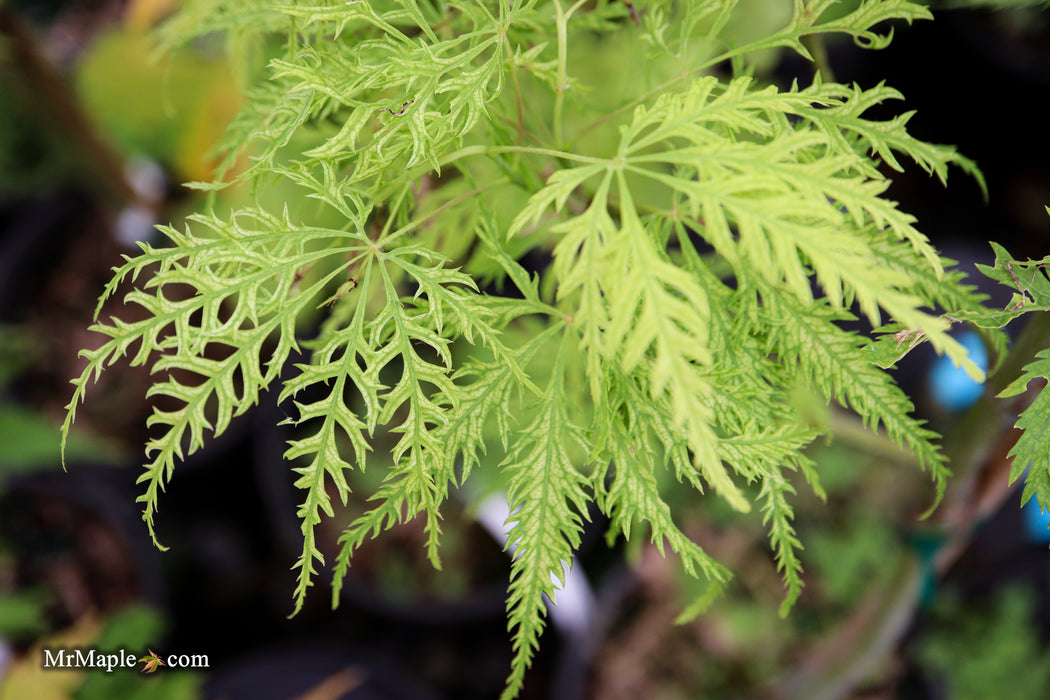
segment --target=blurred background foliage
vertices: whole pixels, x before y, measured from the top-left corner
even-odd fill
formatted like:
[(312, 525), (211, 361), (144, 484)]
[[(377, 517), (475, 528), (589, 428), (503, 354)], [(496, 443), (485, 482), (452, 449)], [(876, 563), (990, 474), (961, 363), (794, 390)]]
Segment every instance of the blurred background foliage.
[[(273, 469), (275, 415), (245, 419), (225, 441), (186, 465), (169, 492), (160, 528), (172, 551), (159, 558), (144, 537), (135, 509), (136, 448), (142, 441), (148, 372), (128, 370), (100, 385), (82, 434), (70, 445), (70, 473), (60, 471), (57, 424), (98, 291), (129, 244), (203, 204), (178, 183), (209, 179), (217, 158), (212, 148), (239, 107), (239, 92), (256, 79), (245, 58), (267, 47), (234, 47), (215, 36), (163, 57), (155, 52), (153, 31), (177, 0), (0, 0), (0, 383), (0, 698), (292, 698), (326, 687), (343, 689), (312, 697), (495, 698), (510, 655), (500, 594), (485, 598), (507, 573), (464, 515), (450, 555), (458, 570), (440, 577), (420, 565), (411, 524), (369, 555), (372, 572), (334, 614), (322, 590), (296, 620), (287, 621), (291, 557), (281, 534), (288, 522), (287, 470)], [(799, 697), (1044, 698), (1050, 687), (1050, 554), (1038, 536), (1046, 521), (1017, 508), (1017, 493), (1003, 491), (953, 565), (941, 572), (934, 565), (941, 543), (915, 522), (931, 498), (930, 485), (892, 444), (869, 438), (851, 415), (824, 407), (800, 387), (796, 407), (836, 436), (810, 451), (829, 498), (824, 504), (801, 488), (795, 504), (808, 585), (795, 610), (783, 621), (775, 613), (784, 592), (760, 528), (736, 518), (718, 499), (697, 508), (694, 499), (677, 495), (672, 477), (663, 485), (684, 531), (741, 575), (711, 612), (683, 626), (673, 622), (696, 591), (643, 538), (607, 548), (598, 521), (579, 558), (599, 601), (593, 643), (582, 651), (566, 639), (547, 639), (522, 697), (561, 699)], [(943, 190), (911, 172), (896, 179), (893, 193), (937, 244), (968, 267), (988, 260), (987, 239), (1001, 240), (1017, 255), (1041, 257), (1050, 247), (1050, 227), (1041, 206), (1050, 200), (1050, 155), (1038, 97), (1050, 87), (1050, 23), (1041, 7), (944, 11), (935, 23), (899, 28), (892, 48), (873, 54), (833, 40), (826, 46), (839, 80), (870, 86), (883, 79), (905, 92), (920, 138), (957, 144), (986, 170), (993, 198), (984, 208), (967, 182)], [(210, 653), (213, 667), (204, 673), (41, 672), (38, 651), (45, 644)], [(348, 645), (331, 666), (307, 669), (295, 690), (275, 682), (245, 692), (246, 655), (291, 639)], [(918, 351), (897, 372), (922, 414), (948, 435), (968, 409), (938, 399), (946, 370)], [(631, 53), (640, 70), (646, 70), (645, 46), (597, 39), (570, 58), (576, 80), (613, 106), (631, 86), (609, 75), (603, 57)], [(780, 26), (790, 14), (788, 0), (741, 0), (730, 31), (742, 40)], [(771, 52), (755, 62), (760, 79), (785, 83), (810, 80), (811, 67)], [(215, 498), (225, 480), (257, 479), (259, 499), (230, 506)], [(975, 104), (971, 87), (976, 83), (997, 85), (1010, 104)], [(347, 667), (368, 669), (373, 681), (324, 686)], [(899, 601), (909, 585), (922, 587), (921, 608), (915, 615)], [(278, 209), (296, 193), (279, 184), (261, 195)], [(249, 195), (233, 190), (210, 204), (220, 210)], [(986, 472), (1006, 484), (999, 453)], [(857, 652), (844, 660), (834, 658), (829, 645)], [(445, 186), (427, 205), (460, 192)], [(482, 495), (500, 486), (479, 482), (471, 486)], [(485, 562), (479, 572), (463, 573), (470, 560)], [(485, 279), (480, 258), (469, 269)], [(406, 690), (390, 678), (420, 683)]]

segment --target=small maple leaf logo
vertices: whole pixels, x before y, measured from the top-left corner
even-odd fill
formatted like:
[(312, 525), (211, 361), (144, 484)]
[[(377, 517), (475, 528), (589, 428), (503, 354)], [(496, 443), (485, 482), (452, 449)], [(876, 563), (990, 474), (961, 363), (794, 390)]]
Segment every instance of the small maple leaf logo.
[(149, 655), (141, 658), (138, 662), (144, 662), (145, 666), (142, 670), (143, 673), (152, 673), (156, 671), (158, 667), (166, 665), (164, 663), (152, 649), (149, 650)]

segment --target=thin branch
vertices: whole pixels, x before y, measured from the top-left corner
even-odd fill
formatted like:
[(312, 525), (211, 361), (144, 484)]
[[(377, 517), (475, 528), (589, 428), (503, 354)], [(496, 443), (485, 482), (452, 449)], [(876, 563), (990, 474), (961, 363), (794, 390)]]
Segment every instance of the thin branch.
[(38, 107), (62, 135), (64, 143), (72, 147), (85, 170), (84, 180), (90, 186), (100, 190), (119, 204), (136, 199), (136, 194), (126, 179), (122, 160), (112, 148), (102, 140), (82, 110), (67, 81), (44, 54), (32, 32), (7, 5), (0, 4), (0, 36), (6, 36), (13, 65), (26, 85), (31, 87)]

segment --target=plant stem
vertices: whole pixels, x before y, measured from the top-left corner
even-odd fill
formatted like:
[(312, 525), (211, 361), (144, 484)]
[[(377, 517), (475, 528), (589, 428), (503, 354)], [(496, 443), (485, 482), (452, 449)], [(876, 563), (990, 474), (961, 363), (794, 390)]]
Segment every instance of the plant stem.
[(835, 76), (829, 60), (823, 34), (819, 33), (803, 35), (800, 40), (802, 44), (810, 53), (813, 58), (817, 73), (824, 83), (835, 82)]
[(781, 683), (775, 696), (782, 699), (815, 700), (834, 700), (851, 696), (851, 691), (882, 667), (885, 659), (898, 645), (899, 640), (911, 625), (917, 601), (921, 592), (922, 569), (916, 557), (906, 556), (899, 561), (892, 579), (888, 583), (869, 592), (852, 615), (841, 625), (824, 638), (829, 640), (801, 663), (796, 671)]
[(863, 423), (857, 415), (843, 410), (831, 410), (828, 419), (828, 431), (835, 442), (840, 441), (845, 444), (877, 457), (882, 457), (895, 464), (920, 468), (919, 462), (913, 453), (897, 444), (882, 430), (876, 433)]
[[(790, 46), (790, 40), (794, 37), (788, 27), (765, 39), (737, 47), (707, 59), (690, 70), (684, 71), (643, 93), (617, 108), (608, 112), (581, 129), (568, 144), (559, 142), (561, 148), (568, 147), (590, 132), (609, 121), (641, 104), (681, 82), (691, 79), (702, 74), (707, 70), (719, 64), (741, 55), (761, 50)], [(807, 48), (821, 42), (818, 31), (798, 33), (797, 38)], [(831, 72), (829, 64), (823, 76), (831, 81)], [(812, 49), (809, 49), (820, 69), (821, 65)], [(822, 45), (816, 51), (824, 53)], [(826, 54), (823, 59), (826, 65)]]
[(955, 474), (936, 523), (944, 542), (933, 558), (932, 570), (919, 565), (916, 556), (905, 556), (896, 565), (897, 571), (889, 589), (869, 592), (865, 602), (812, 652), (808, 662), (781, 683), (780, 690), (784, 698), (832, 698), (845, 696), (874, 671), (884, 665), (884, 661), (899, 645), (918, 609), (925, 576), (944, 574), (964, 550), (979, 522), (1000, 504), (1011, 491), (1003, 485), (995, 499), (980, 498), (976, 485), (979, 473), (1006, 452), (1007, 444), (1015, 440), (1012, 416), (1007, 414), (1009, 404), (994, 397), (1017, 377), (1038, 352), (1050, 345), (1050, 313), (1040, 313), (1032, 317), (1005, 359), (999, 371), (988, 379), (984, 394), (959, 422), (944, 443), (944, 451)]
[(30, 29), (5, 5), (0, 2), (0, 36), (6, 37), (12, 64), (36, 97), (37, 106), (44, 112), (45, 121), (61, 132), (64, 142), (72, 146), (85, 170), (84, 179), (87, 185), (98, 190), (119, 204), (136, 199), (136, 195), (126, 180), (122, 160), (97, 134), (89, 120), (83, 113), (66, 80), (44, 55)]
[[(537, 155), (569, 161), (595, 165), (608, 164), (610, 160), (546, 148), (523, 146), (501, 146), (475, 145), (462, 148), (446, 156), (439, 161), (440, 168), (466, 158), (480, 155), (491, 156), (503, 153), (517, 153)], [(413, 179), (433, 169), (429, 163), (418, 167), (405, 177), (408, 179)], [(392, 188), (388, 187), (375, 195), (374, 201), (383, 201), (393, 192)]]
[(937, 521), (948, 531), (967, 541), (975, 524), (974, 499), (975, 483), (982, 467), (998, 452), (997, 448), (1005, 437), (1012, 436), (1015, 416), (1006, 413), (1009, 403), (995, 398), (1006, 386), (1020, 376), (1025, 366), (1032, 361), (1037, 353), (1050, 345), (1050, 313), (1037, 313), (1029, 319), (1027, 324), (1006, 356), (1000, 369), (988, 379), (984, 392), (976, 404), (965, 414), (944, 443), (944, 451), (955, 474), (947, 495), (943, 514)]
[(432, 211), (390, 233), (384, 232), (376, 242), (377, 247), (382, 248), (390, 244), (393, 240), (418, 227), (447, 209), (454, 207), (488, 190), (510, 182), (507, 178), (503, 177), (480, 186), (458, 196), (444, 203)]
[(517, 145), (523, 145), (525, 131), (524, 124), (524, 113), (522, 97), (517, 68), (513, 63), (509, 63), (511, 67), (510, 71), (511, 79), (514, 89), (515, 101), (517, 113), (517, 121), (516, 125), (517, 131)]
[(563, 118), (564, 94), (569, 88), (567, 76), (567, 30), (568, 14), (564, 12), (560, 0), (554, 0), (558, 46), (557, 73), (553, 121), (554, 141), (560, 148), (563, 144)]
[(607, 164), (610, 159), (589, 156), (563, 151), (538, 147), (518, 146), (475, 146), (461, 149), (450, 155), (448, 159), (449, 162), (471, 155), (483, 154), (514, 153), (525, 153), (589, 164)]

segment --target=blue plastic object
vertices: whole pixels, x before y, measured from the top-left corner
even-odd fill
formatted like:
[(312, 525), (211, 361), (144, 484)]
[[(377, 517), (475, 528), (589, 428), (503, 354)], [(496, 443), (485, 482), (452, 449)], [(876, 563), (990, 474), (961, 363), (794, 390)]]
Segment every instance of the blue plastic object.
[[(942, 356), (936, 359), (931, 368), (928, 380), (930, 395), (937, 404), (951, 411), (962, 411), (969, 407), (979, 399), (984, 389), (983, 384), (972, 380), (961, 367), (955, 367), (950, 358)], [(973, 331), (966, 331), (958, 337), (959, 342), (966, 348), (972, 361), (983, 370), (988, 369), (988, 358), (986, 349), (979, 335)]]
[(1034, 544), (1050, 544), (1050, 512), (1039, 507), (1036, 497), (1032, 497), (1022, 508), (1023, 513), (1025, 533), (1028, 541)]

